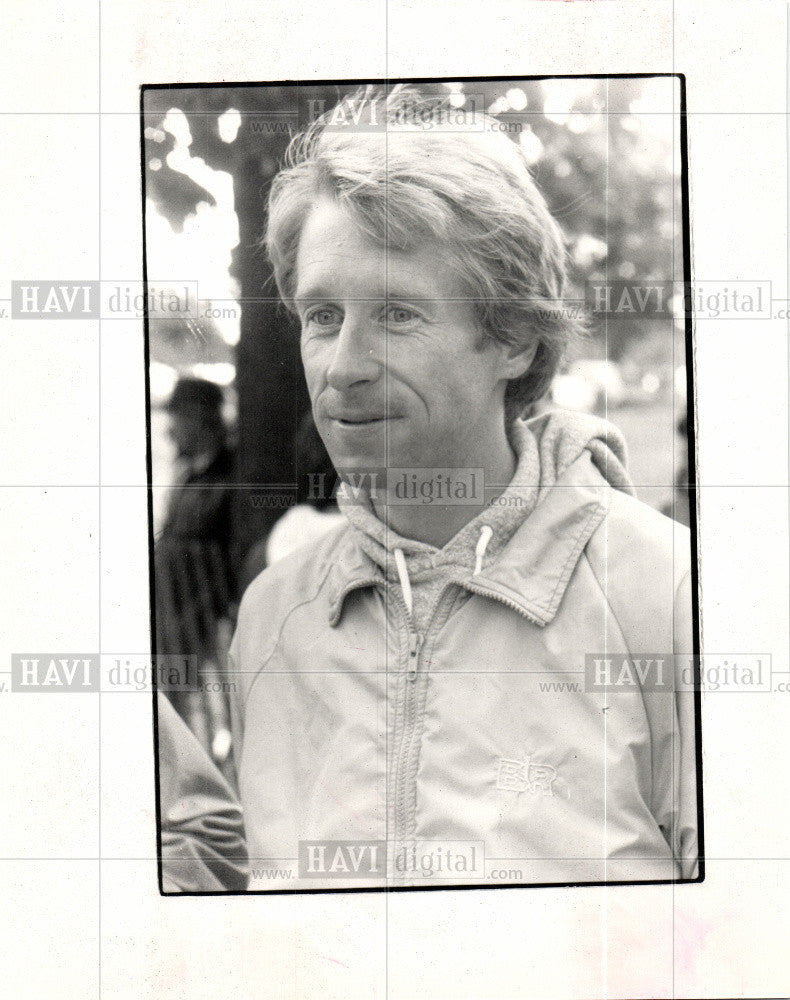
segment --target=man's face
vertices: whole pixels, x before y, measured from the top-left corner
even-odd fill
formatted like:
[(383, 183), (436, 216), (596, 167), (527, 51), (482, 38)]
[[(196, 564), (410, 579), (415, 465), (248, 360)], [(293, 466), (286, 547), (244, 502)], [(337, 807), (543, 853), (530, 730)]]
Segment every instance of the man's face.
[(317, 202), (303, 227), (297, 259), (296, 304), (301, 321), (301, 351), (316, 424), (337, 470), (372, 470), (383, 466), (420, 469), (482, 467), (488, 445), (504, 433), (504, 387), (508, 377), (503, 346), (482, 338), (471, 302), (461, 300), (460, 284), (439, 244), (427, 244), (411, 252), (384, 249), (361, 232), (350, 213), (328, 199)]

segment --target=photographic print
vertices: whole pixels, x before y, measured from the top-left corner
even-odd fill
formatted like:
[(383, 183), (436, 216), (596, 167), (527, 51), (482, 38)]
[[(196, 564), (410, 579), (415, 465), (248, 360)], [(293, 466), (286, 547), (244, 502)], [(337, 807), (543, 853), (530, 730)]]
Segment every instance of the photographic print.
[(698, 881), (703, 878), (692, 336), (691, 312), (732, 309), (732, 290), (691, 286), (682, 76), (637, 74), (616, 76), (145, 86), (142, 93), (150, 502), (161, 889), (166, 893), (396, 890)]

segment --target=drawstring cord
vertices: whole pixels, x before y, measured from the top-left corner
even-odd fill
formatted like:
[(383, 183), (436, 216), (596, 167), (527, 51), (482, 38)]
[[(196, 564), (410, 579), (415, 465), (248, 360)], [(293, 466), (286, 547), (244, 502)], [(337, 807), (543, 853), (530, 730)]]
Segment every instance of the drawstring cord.
[(482, 525), (481, 532), (475, 551), (475, 566), (473, 576), (477, 576), (482, 570), (483, 559), (488, 545), (493, 535), (493, 529), (487, 525)]
[(402, 548), (395, 548), (394, 553), (397, 570), (404, 600), (410, 618), (412, 614), (413, 602), (412, 591), (404, 554)]
[[(395, 562), (405, 604), (410, 618), (413, 610), (413, 599), (411, 583), (404, 553), (401, 548), (394, 548), (394, 554)], [(480, 535), (475, 551), (475, 564), (473, 576), (477, 576), (482, 570), (483, 561), (487, 547), (493, 535), (493, 529), (488, 525), (482, 525)]]

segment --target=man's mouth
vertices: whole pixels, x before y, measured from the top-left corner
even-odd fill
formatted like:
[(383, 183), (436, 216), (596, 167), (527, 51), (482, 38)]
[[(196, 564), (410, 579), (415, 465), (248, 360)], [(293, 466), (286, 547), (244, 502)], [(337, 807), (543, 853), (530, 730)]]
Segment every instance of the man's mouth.
[(330, 418), (341, 427), (371, 427), (396, 418), (391, 416), (373, 415), (349, 415), (341, 416), (337, 415)]

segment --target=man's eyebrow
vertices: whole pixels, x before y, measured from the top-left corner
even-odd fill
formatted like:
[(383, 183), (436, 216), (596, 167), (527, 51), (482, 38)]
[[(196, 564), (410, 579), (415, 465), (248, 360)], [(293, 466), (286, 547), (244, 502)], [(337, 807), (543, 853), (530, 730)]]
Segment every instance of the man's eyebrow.
[(326, 289), (323, 285), (307, 286), (303, 289), (297, 288), (293, 301), (297, 304), (306, 304), (318, 301), (337, 301), (341, 300), (352, 301), (385, 302), (391, 300), (404, 300), (427, 305), (442, 301), (453, 301), (464, 298), (462, 295), (444, 296), (439, 296), (428, 294), (428, 290), (416, 287), (412, 283), (408, 287), (398, 284), (383, 285), (381, 293), (364, 296), (338, 296), (335, 289), (334, 294)]
[(324, 299), (332, 299), (335, 297), (325, 293), (321, 286), (312, 287), (309, 286), (304, 290), (297, 288), (294, 297), (294, 302), (298, 304), (312, 302)]

